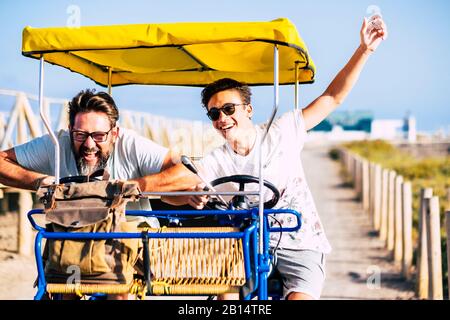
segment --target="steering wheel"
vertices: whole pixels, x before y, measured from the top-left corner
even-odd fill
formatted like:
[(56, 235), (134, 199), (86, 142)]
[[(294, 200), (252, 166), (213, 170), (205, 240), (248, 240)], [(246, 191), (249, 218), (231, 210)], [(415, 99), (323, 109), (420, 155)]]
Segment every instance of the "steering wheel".
[[(239, 184), (239, 191), (245, 191), (245, 185), (252, 183), (259, 184), (259, 178), (249, 175), (231, 175), (233, 176), (222, 177), (214, 180), (210, 183), (214, 187), (226, 183), (233, 182)], [(270, 209), (274, 207), (278, 201), (280, 197), (280, 193), (278, 189), (271, 183), (264, 179), (263, 182), (264, 186), (270, 189), (273, 193), (273, 197), (269, 200), (264, 203), (264, 209)], [(248, 209), (255, 206), (248, 203), (248, 197), (244, 195), (235, 195), (231, 201), (234, 207), (238, 207), (242, 209)], [(223, 210), (228, 209), (221, 201), (214, 199), (210, 199), (207, 204), (210, 207), (214, 207), (218, 209)]]

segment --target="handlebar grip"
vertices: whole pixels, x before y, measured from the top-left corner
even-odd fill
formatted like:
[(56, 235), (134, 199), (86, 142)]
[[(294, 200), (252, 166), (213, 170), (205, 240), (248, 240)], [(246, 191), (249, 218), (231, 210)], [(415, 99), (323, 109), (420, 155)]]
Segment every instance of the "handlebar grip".
[(189, 158), (188, 156), (182, 155), (181, 157), (181, 161), (185, 167), (195, 174), (198, 174), (198, 170), (197, 169)]

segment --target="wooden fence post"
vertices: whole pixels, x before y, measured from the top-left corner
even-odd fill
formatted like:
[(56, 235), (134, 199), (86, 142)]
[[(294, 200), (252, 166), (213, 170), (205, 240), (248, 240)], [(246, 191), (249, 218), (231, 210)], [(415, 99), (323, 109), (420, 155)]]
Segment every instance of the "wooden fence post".
[(411, 182), (408, 181), (403, 183), (402, 194), (403, 203), (402, 207), (403, 217), (402, 221), (403, 229), (403, 245), (402, 268), (402, 273), (406, 279), (410, 280), (411, 276), (411, 269), (413, 256), (412, 235), (412, 189)]
[(446, 230), (446, 240), (447, 260), (447, 264), (448, 286), (448, 296), (450, 300), (450, 210), (449, 210), (445, 212)]
[(361, 200), (362, 186), (362, 167), (361, 157), (357, 155), (355, 158), (355, 182), (354, 187), (355, 185), (355, 190), (357, 197), (358, 200)]
[(347, 169), (347, 153), (346, 149), (342, 148), (341, 151), (342, 159), (345, 170)]
[(394, 248), (395, 232), (395, 184), (396, 172), (392, 170), (389, 171), (388, 204), (388, 226), (387, 231), (388, 229), (387, 238), (387, 249), (392, 252)]
[(18, 203), (19, 207), (18, 212), (19, 212), (18, 235), (17, 239), (18, 247), (18, 253), (22, 255), (30, 255), (32, 251), (32, 228), (29, 222), (27, 217), (27, 213), (32, 209), (33, 205), (32, 195), (30, 191), (19, 191), (19, 199)]
[(389, 175), (389, 170), (387, 169), (383, 169), (382, 172), (381, 203), (381, 214), (380, 212), (381, 217), (380, 230), (379, 236), (382, 241), (386, 244), (387, 240), (388, 212), (388, 197)]
[(348, 152), (347, 169), (350, 179), (353, 183), (354, 179), (353, 164), (353, 155), (349, 150)]
[(363, 182), (362, 189), (363, 209), (366, 213), (368, 211), (369, 207), (369, 164), (368, 160), (364, 159), (362, 161), (362, 176)]
[(450, 210), (450, 186), (448, 189), (447, 187), (446, 200), (445, 209), (446, 211)]
[(418, 240), (417, 261), (416, 288), (416, 294), (419, 299), (428, 299), (428, 286), (429, 288), (428, 279), (428, 274), (427, 233), (427, 224), (426, 213), (428, 209), (429, 200), (432, 196), (432, 188), (422, 188), (420, 192), (420, 199), (419, 216), (418, 227), (419, 231)]
[(439, 199), (436, 195), (427, 201), (429, 201), (429, 205), (427, 207), (427, 230), (428, 260), (429, 282), (429, 290), (428, 298), (434, 300), (443, 300), (442, 271), (441, 243), (440, 228)]
[(1, 212), (5, 212), (9, 211), (9, 197), (8, 193), (4, 191), (3, 194), (1, 205), (1, 209), (0, 210)]
[(373, 227), (374, 205), (374, 175), (374, 171), (375, 164), (371, 162), (370, 161), (369, 168), (369, 208), (368, 212), (369, 214), (369, 218), (372, 224), (372, 228)]
[(402, 255), (403, 243), (402, 245), (403, 239), (402, 234), (403, 230), (402, 221), (402, 190), (403, 176), (398, 175), (395, 180), (395, 197), (394, 195), (395, 208), (394, 212), (395, 212), (394, 224), (395, 228), (394, 237), (394, 260), (401, 263), (403, 254)]
[(374, 167), (374, 186), (373, 191), (374, 189), (373, 196), (373, 226), (375, 231), (379, 231), (380, 230), (381, 220), (381, 178), (382, 180), (381, 171), (381, 167), (379, 164), (375, 164)]
[(351, 181), (354, 182), (354, 157), (353, 153), (349, 151), (349, 162), (348, 164), (349, 168), (348, 172), (349, 171)]

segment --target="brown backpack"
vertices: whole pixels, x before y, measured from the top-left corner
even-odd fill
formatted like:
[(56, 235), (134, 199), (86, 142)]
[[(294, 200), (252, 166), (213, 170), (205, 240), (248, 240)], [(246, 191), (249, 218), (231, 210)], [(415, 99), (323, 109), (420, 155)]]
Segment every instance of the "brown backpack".
[[(55, 232), (121, 232), (136, 231), (137, 227), (125, 221), (125, 207), (127, 202), (135, 200), (139, 197), (140, 191), (137, 182), (119, 181), (99, 181), (80, 183), (69, 183), (43, 187), (38, 190), (37, 195), (44, 204), (48, 231)], [(81, 277), (80, 282), (87, 283), (109, 282), (114, 283), (129, 283), (133, 277), (133, 266), (136, 261), (139, 243), (139, 239), (83, 240), (65, 240), (47, 239), (45, 254), (46, 260), (45, 270), (47, 281), (52, 282), (66, 282), (68, 277), (77, 269)]]

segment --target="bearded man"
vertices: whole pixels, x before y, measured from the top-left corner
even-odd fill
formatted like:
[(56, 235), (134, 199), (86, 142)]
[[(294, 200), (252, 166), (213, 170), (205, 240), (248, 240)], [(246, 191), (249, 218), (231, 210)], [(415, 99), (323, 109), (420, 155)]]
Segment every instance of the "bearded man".
[[(60, 177), (81, 176), (89, 176), (101, 169), (106, 169), (110, 179), (134, 180), (138, 182), (142, 191), (171, 191), (188, 189), (199, 182), (198, 178), (187, 170), (182, 164), (177, 164), (178, 158), (168, 149), (128, 129), (118, 127), (119, 112), (114, 101), (111, 96), (104, 92), (97, 93), (93, 90), (85, 90), (76, 95), (69, 104), (69, 125), (68, 130), (60, 130), (56, 135), (60, 145)], [(16, 146), (8, 150), (0, 152), (0, 183), (13, 187), (25, 189), (36, 190), (39, 186), (54, 183), (54, 146), (49, 135), (47, 134), (21, 145)]]

